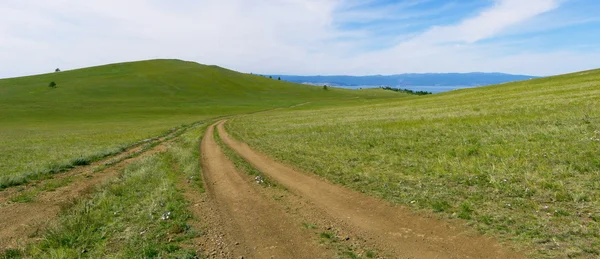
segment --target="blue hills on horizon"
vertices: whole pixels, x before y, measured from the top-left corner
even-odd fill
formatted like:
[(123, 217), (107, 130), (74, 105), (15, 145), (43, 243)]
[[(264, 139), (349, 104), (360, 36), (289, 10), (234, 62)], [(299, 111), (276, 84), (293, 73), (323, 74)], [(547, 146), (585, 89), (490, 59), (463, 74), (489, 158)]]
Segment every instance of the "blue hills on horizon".
[(274, 78), (297, 83), (334, 86), (347, 88), (388, 86), (395, 88), (416, 88), (437, 86), (440, 87), (452, 87), (461, 88), (482, 86), (498, 84), (516, 81), (526, 80), (539, 77), (534, 76), (497, 73), (471, 72), (473, 73), (416, 73), (388, 75), (350, 76), (343, 75), (325, 76), (307, 76), (285, 75), (269, 75)]

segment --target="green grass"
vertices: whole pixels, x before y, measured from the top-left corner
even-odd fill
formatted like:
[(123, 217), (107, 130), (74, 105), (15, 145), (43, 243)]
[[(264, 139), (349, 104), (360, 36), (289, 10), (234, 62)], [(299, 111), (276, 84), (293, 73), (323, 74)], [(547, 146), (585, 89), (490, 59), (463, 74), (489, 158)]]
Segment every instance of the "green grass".
[[(201, 168), (198, 162), (199, 139), (207, 124), (192, 124), (224, 116), (246, 114), (232, 119), (226, 126), (233, 136), (281, 160), (356, 190), (416, 209), (433, 211), (444, 217), (460, 219), (481, 232), (498, 236), (520, 247), (531, 247), (533, 257), (598, 257), (600, 253), (600, 70), (481, 88), (460, 90), (427, 96), (413, 96), (375, 89), (356, 91), (299, 85), (231, 71), (222, 68), (175, 60), (154, 60), (110, 65), (36, 76), (0, 80), (0, 189), (36, 179), (48, 180), (51, 175), (116, 154), (142, 141), (180, 129), (170, 136), (175, 139), (167, 152), (142, 159), (129, 167), (120, 178), (103, 185), (89, 197), (80, 199), (62, 213), (56, 225), (44, 235), (44, 240), (23, 250), (11, 250), (0, 256), (109, 257), (187, 257), (194, 253), (184, 248), (199, 232), (186, 224), (191, 218), (180, 190), (174, 184), (183, 178), (202, 188)], [(39, 191), (51, 191), (69, 182), (51, 181), (11, 198), (15, 202), (32, 202)], [(223, 149), (238, 167), (251, 174), (258, 173), (229, 149)], [(352, 258), (355, 252), (343, 249), (342, 255)], [(171, 211), (169, 220), (158, 219)], [(54, 80), (56, 88), (47, 87)]]
[(35, 198), (38, 192), (25, 191), (14, 196), (9, 199), (11, 202), (20, 203), (30, 203), (36, 200), (35, 199)]
[(293, 164), (309, 172), (313, 172), (334, 182), (394, 202), (420, 209), (435, 211), (446, 217), (463, 219), (475, 229), (513, 241), (516, 246), (532, 247), (534, 257), (592, 257), (600, 255), (600, 120), (600, 69), (567, 75), (419, 97), (410, 97), (393, 100), (376, 100), (369, 103), (328, 107), (313, 107), (307, 106), (233, 118), (226, 126), (231, 134), (279, 160)]
[(187, 131), (173, 141), (176, 144), (169, 146), (169, 153), (168, 153), (178, 166), (178, 169), (187, 182), (191, 183), (202, 192), (205, 192), (202, 179), (202, 168), (199, 160), (200, 156), (200, 148), (199, 148), (201, 139), (208, 125), (209, 124), (201, 124)]
[(107, 257), (114, 258), (194, 258), (196, 251), (187, 249), (191, 240), (201, 234), (201, 230), (194, 229), (187, 223), (194, 218), (187, 209), (188, 203), (183, 197), (182, 190), (176, 189), (176, 184), (183, 179), (192, 179), (201, 189), (202, 185), (197, 150), (205, 125), (198, 125), (177, 138), (165, 152), (146, 157), (129, 165), (118, 178), (104, 184), (90, 197), (83, 197), (74, 202), (72, 206), (62, 212), (56, 225), (45, 232), (41, 242), (30, 245), (22, 251), (8, 251), (16, 257), (91, 258)]
[[(141, 140), (164, 134), (174, 127), (220, 116), (253, 112), (310, 102), (315, 105), (329, 101), (348, 102), (359, 102), (367, 99), (397, 97), (402, 95), (368, 91), (353, 91), (331, 88), (327, 92), (318, 87), (301, 85), (239, 73), (218, 67), (176, 60), (152, 60), (137, 62), (115, 64), (34, 76), (0, 80), (0, 189), (23, 183), (37, 175), (52, 174), (64, 171), (78, 165), (84, 165), (112, 154), (118, 153)], [(47, 86), (52, 81), (57, 83), (56, 89)]]
[(73, 182), (73, 176), (68, 177), (53, 179), (48, 179), (38, 184), (32, 186), (31, 189), (24, 191), (20, 191), (13, 196), (9, 198), (11, 202), (22, 203), (27, 203), (35, 201), (36, 197), (42, 192), (50, 192), (54, 191), (58, 188), (65, 186)]
[(318, 227), (315, 224), (306, 222), (303, 222), (302, 225), (305, 229), (315, 229)]

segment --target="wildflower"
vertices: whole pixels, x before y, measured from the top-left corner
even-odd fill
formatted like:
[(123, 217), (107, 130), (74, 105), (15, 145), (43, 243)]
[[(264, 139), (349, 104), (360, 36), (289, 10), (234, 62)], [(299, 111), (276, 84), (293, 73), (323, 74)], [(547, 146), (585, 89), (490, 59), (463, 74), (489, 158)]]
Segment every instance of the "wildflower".
[(260, 176), (256, 176), (255, 179), (255, 180), (257, 184), (261, 184), (265, 182), (264, 181), (263, 177), (259, 175)]

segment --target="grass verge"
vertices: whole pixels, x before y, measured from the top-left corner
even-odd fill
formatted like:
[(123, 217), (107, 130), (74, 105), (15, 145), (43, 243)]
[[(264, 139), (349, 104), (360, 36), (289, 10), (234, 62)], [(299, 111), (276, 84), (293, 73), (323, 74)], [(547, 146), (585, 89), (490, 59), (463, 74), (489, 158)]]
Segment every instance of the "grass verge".
[(228, 146), (223, 142), (219, 135), (217, 129), (214, 132), (214, 137), (217, 144), (218, 144), (222, 151), (229, 160), (232, 161), (238, 171), (253, 176), (256, 183), (264, 187), (278, 187), (285, 188), (278, 185), (253, 166), (240, 156)]

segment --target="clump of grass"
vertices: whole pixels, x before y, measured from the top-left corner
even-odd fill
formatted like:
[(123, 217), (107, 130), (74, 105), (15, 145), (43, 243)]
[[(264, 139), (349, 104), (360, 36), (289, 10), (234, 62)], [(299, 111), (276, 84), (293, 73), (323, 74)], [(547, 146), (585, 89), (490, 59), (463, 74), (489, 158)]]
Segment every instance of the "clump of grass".
[(24, 256), (24, 252), (18, 249), (7, 249), (3, 251), (0, 251), (0, 259), (12, 259), (23, 258)]
[(474, 210), (473, 209), (469, 203), (463, 203), (462, 205), (461, 203), (460, 210), (458, 215), (458, 219), (459, 218), (468, 220), (471, 219), (472, 214)]
[(354, 259), (356, 259), (361, 258), (352, 251), (344, 251), (343, 253), (342, 251), (342, 256), (343, 256), (347, 258)]
[[(337, 250), (338, 255), (341, 258), (349, 258), (351, 259), (356, 258), (360, 258), (356, 252), (357, 247), (345, 241), (349, 240), (349, 238), (344, 239), (340, 239), (340, 237), (334, 232), (336, 231), (328, 227), (327, 231), (321, 232), (317, 232), (314, 234), (318, 234), (321, 243), (332, 247)], [(308, 224), (304, 223), (304, 224), (307, 229), (311, 229), (312, 224)]]
[(320, 237), (326, 239), (330, 239), (330, 240), (334, 237), (336, 236), (333, 233), (329, 232), (323, 232), (319, 234)]
[(27, 183), (29, 178), (25, 175), (12, 175), (10, 176), (6, 176), (0, 177), (0, 190), (2, 190), (9, 187), (16, 186)]
[(20, 193), (10, 198), (11, 203), (12, 202), (19, 203), (30, 203), (34, 201), (37, 194), (37, 192), (30, 191), (26, 191), (21, 193)]
[(305, 229), (316, 229), (317, 227), (316, 225), (311, 223), (305, 222), (302, 223), (302, 224)]
[(44, 182), (43, 182), (41, 186), (37, 188), (40, 191), (54, 191), (58, 188), (65, 186), (73, 182), (73, 178), (71, 177), (62, 177), (64, 178), (52, 179), (48, 180)]
[(451, 205), (446, 201), (433, 201), (433, 203), (431, 205), (432, 209), (436, 212), (443, 212), (451, 208)]
[(70, 164), (73, 166), (80, 166), (89, 165), (91, 163), (91, 159), (89, 158), (79, 157), (79, 158), (72, 159)]

